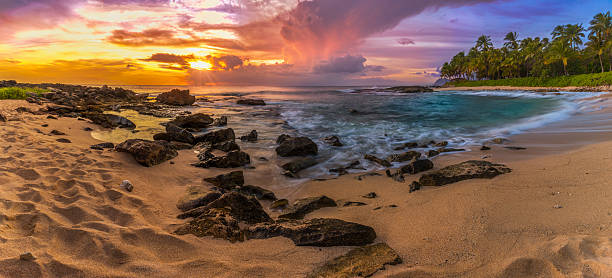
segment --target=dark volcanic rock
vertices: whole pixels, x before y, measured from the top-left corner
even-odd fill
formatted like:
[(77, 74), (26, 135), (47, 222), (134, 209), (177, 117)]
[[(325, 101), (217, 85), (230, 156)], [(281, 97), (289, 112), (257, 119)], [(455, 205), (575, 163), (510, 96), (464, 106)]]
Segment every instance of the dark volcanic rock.
[(101, 150), (106, 149), (110, 149), (115, 147), (113, 143), (107, 142), (103, 142), (105, 143), (101, 143), (93, 145), (90, 146), (91, 149)]
[(84, 117), (92, 121), (92, 122), (105, 128), (113, 128), (118, 127), (132, 129), (136, 127), (134, 123), (128, 119), (121, 116), (116, 115), (112, 114), (96, 113), (83, 113)]
[(409, 143), (405, 143), (398, 147), (394, 148), (394, 150), (402, 150), (408, 148), (417, 148), (419, 146), (418, 143), (414, 142), (407, 142)]
[(55, 140), (58, 142), (63, 143), (72, 143), (71, 140), (64, 138), (60, 138)]
[(511, 146), (507, 146), (503, 148), (505, 148), (511, 150), (524, 150), (528, 149), (524, 147)]
[(240, 137), (241, 142), (242, 141), (255, 142), (258, 140), (258, 135), (256, 130), (252, 130), (246, 135)]
[(5, 115), (4, 117), (4, 115), (0, 113), (0, 122), (7, 122), (7, 119)]
[(465, 149), (451, 148), (440, 148), (436, 150), (440, 153), (453, 152), (458, 152), (465, 151)]
[(180, 199), (177, 204), (176, 207), (182, 211), (187, 211), (199, 207), (204, 206), (217, 199), (221, 197), (221, 193), (215, 191), (211, 191), (201, 187), (193, 186), (187, 189), (187, 194)]
[(363, 206), (367, 205), (366, 203), (355, 201), (346, 201), (345, 202), (344, 201), (342, 205), (343, 207), (356, 206)]
[(418, 159), (414, 161), (413, 161), (406, 165), (401, 168), (401, 172), (404, 173), (410, 174), (414, 174), (432, 169), (434, 165), (433, 162), (427, 159)]
[[(216, 167), (217, 168), (234, 168), (243, 166), (250, 163), (250, 157), (247, 153), (240, 151), (235, 150), (228, 153), (224, 156), (215, 156), (207, 152), (203, 152), (209, 157), (197, 163), (193, 164), (193, 166), (204, 168)], [(197, 156), (201, 159), (203, 157)]]
[(396, 170), (396, 171), (392, 173), (391, 170), (387, 169), (386, 171), (386, 175), (394, 180), (394, 181), (399, 182), (405, 182), (405, 177), (404, 179), (403, 172), (400, 170)]
[(289, 205), (289, 201), (286, 199), (280, 199), (275, 201), (270, 205), (270, 209), (274, 210), (277, 209), (284, 209)]
[(481, 146), (480, 150), (482, 151), (491, 150), (491, 148), (487, 146), (483, 145), (484, 146)]
[(278, 199), (276, 198), (275, 194), (271, 191), (257, 186), (251, 185), (245, 185), (238, 188), (237, 187), (237, 191), (243, 194), (256, 197), (257, 199), (262, 200), (274, 201)]
[(308, 278), (331, 277), (368, 277), (380, 270), (384, 269), (386, 265), (396, 265), (402, 263), (401, 257), (385, 243), (378, 243), (372, 245), (356, 248), (341, 256), (337, 257), (332, 260), (327, 262), (322, 266), (317, 268), (306, 277)]
[(317, 164), (318, 162), (314, 159), (310, 157), (306, 157), (302, 158), (298, 158), (291, 161), (283, 165), (282, 166), (283, 169), (295, 174), (296, 174), (302, 170), (308, 168)]
[(377, 157), (372, 155), (366, 154), (364, 157), (365, 159), (376, 163), (382, 166), (387, 167), (391, 167), (391, 163), (389, 161), (381, 159)]
[(190, 144), (194, 144), (195, 138), (192, 133), (178, 126), (171, 123), (166, 124), (166, 133), (155, 134), (153, 138), (156, 140), (174, 141), (186, 143)]
[(276, 149), (277, 154), (282, 157), (297, 156), (318, 155), (318, 147), (313, 141), (306, 137), (285, 138)]
[(225, 239), (231, 242), (242, 241), (244, 240), (244, 234), (240, 227), (237, 219), (232, 216), (229, 209), (221, 208), (212, 208), (203, 213), (197, 218), (179, 227), (174, 233), (178, 235), (192, 234), (199, 237), (212, 236), (212, 237)]
[(173, 89), (173, 90), (161, 94), (156, 97), (156, 101), (163, 104), (180, 106), (191, 105), (195, 102), (196, 99), (195, 96), (191, 96), (189, 93), (189, 90), (185, 90)]
[(413, 151), (409, 151), (401, 154), (393, 154), (387, 157), (386, 160), (390, 162), (402, 162), (409, 161), (415, 159), (417, 159), (421, 157), (421, 153), (419, 152)]
[(365, 170), (365, 168), (359, 167), (357, 167), (361, 164), (360, 161), (353, 161), (352, 163), (344, 167), (334, 168), (328, 170), (333, 173), (337, 173), (339, 175), (344, 175), (348, 174), (348, 171), (346, 170), (353, 169), (358, 169)]
[(214, 120), (208, 115), (202, 113), (198, 113), (185, 116), (178, 116), (173, 120), (168, 123), (173, 124), (182, 128), (189, 128), (200, 129), (205, 128), (213, 124)]
[(436, 156), (440, 154), (440, 152), (436, 150), (429, 150), (427, 154), (428, 157), (430, 158)]
[(233, 129), (231, 128), (226, 128), (228, 129), (223, 129), (214, 131), (201, 135), (196, 136), (195, 138), (195, 142), (205, 142), (213, 144), (220, 143), (228, 141), (234, 141), (235, 139), (235, 134)]
[(66, 135), (65, 133), (58, 130), (53, 130), (49, 133), (53, 135), (57, 135), (61, 136), (62, 135)]
[(374, 192), (370, 192), (367, 194), (362, 196), (362, 197), (372, 199), (377, 197), (377, 194)]
[(287, 139), (291, 138), (291, 136), (286, 134), (283, 134), (279, 136), (276, 141), (277, 144), (281, 144), (283, 142)]
[(240, 150), (240, 148), (238, 144), (234, 141), (232, 140), (228, 140), (230, 141), (219, 142), (221, 143), (216, 143), (211, 145), (211, 148), (214, 149), (220, 150), (225, 152), (238, 151)]
[(194, 146), (188, 143), (174, 141), (170, 141), (172, 142), (169, 142), (170, 146), (177, 150), (191, 149)]
[(137, 162), (144, 166), (150, 167), (161, 163), (176, 157), (178, 153), (168, 142), (162, 141), (153, 141), (138, 139), (129, 139), (115, 146), (115, 150), (121, 152), (126, 152), (131, 154)]
[(375, 231), (370, 227), (363, 225), (338, 219), (322, 218), (296, 221), (279, 222), (272, 224), (260, 224), (249, 228), (247, 234), (248, 239), (262, 239), (280, 236), (286, 237), (290, 239), (298, 246), (318, 246), (322, 247), (339, 246), (361, 246), (372, 243), (376, 237)]
[(231, 190), (237, 187), (240, 187), (244, 185), (244, 178), (243, 171), (234, 171), (229, 173), (216, 176), (217, 177), (204, 178), (204, 181), (208, 182), (212, 184), (217, 187), (227, 190)]
[(251, 224), (264, 222), (268, 222), (272, 220), (269, 216), (263, 209), (260, 204), (255, 198), (249, 197), (237, 192), (230, 192), (224, 194), (219, 198), (208, 204), (208, 205), (196, 208), (179, 215), (178, 218), (183, 219), (191, 217), (197, 217), (211, 209), (227, 208), (232, 216), (238, 220)]
[(330, 136), (323, 138), (323, 141), (328, 144), (332, 146), (339, 147), (343, 146), (343, 145), (340, 141), (339, 137), (335, 135), (331, 135), (333, 136)]
[(478, 178), (487, 178), (489, 179), (499, 175), (511, 172), (512, 170), (501, 164), (496, 164), (486, 161), (470, 160), (472, 161), (467, 161), (457, 164), (448, 166), (429, 174), (425, 174), (420, 178), (419, 183), (424, 186), (440, 186), (464, 180)]
[(258, 105), (262, 106), (267, 104), (262, 100), (260, 99), (239, 99), (237, 102), (237, 104), (244, 105)]
[(226, 116), (222, 116), (214, 120), (213, 125), (216, 126), (226, 126), (228, 121), (228, 117)]
[(335, 201), (325, 196), (320, 196), (318, 197), (312, 197), (300, 199), (296, 200), (290, 208), (282, 214), (278, 216), (278, 218), (293, 219), (301, 219), (307, 214), (318, 209), (326, 207), (336, 207), (337, 205)]
[(420, 190), (421, 188), (421, 184), (419, 182), (415, 181), (413, 181), (409, 186), (409, 193), (411, 193), (417, 190)]

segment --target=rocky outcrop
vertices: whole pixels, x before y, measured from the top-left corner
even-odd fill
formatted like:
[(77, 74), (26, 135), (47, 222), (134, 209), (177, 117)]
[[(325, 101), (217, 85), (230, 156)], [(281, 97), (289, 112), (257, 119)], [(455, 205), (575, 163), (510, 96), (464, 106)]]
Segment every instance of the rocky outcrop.
[(331, 135), (333, 136), (330, 136), (323, 138), (323, 141), (329, 145), (337, 147), (340, 147), (344, 145), (340, 142), (340, 141), (339, 137), (335, 135)]
[(260, 106), (266, 105), (266, 104), (263, 100), (259, 99), (239, 99), (236, 104), (243, 105)]
[(367, 154), (365, 156), (364, 154), (364, 159), (374, 162), (384, 167), (391, 167), (391, 163), (389, 161), (381, 159), (373, 155)]
[(396, 265), (402, 263), (401, 257), (385, 243), (379, 243), (375, 244), (356, 248), (341, 256), (335, 258), (327, 262), (322, 266), (317, 268), (306, 277), (308, 278), (331, 277), (368, 277), (380, 270), (384, 269), (386, 265)]
[(187, 193), (179, 200), (176, 206), (182, 211), (187, 211), (199, 207), (204, 206), (217, 199), (221, 197), (221, 193), (215, 191), (211, 191), (204, 188), (200, 186), (192, 186), (187, 189)]
[(87, 113), (83, 113), (82, 116), (90, 120), (95, 124), (99, 125), (105, 128), (116, 128), (116, 127), (132, 129), (136, 127), (134, 123), (128, 119), (124, 117), (112, 114), (108, 114), (93, 112), (89, 112)]
[(256, 142), (258, 139), (258, 135), (256, 130), (253, 130), (249, 132), (249, 133), (245, 135), (240, 137), (240, 140), (243, 141), (252, 142)]
[(205, 178), (203, 180), (217, 187), (226, 190), (231, 190), (235, 188), (240, 187), (244, 185), (244, 178), (243, 171), (233, 171), (226, 174), (222, 174), (215, 177)]
[(256, 186), (252, 185), (245, 185), (239, 187), (235, 190), (245, 195), (256, 197), (259, 200), (275, 201), (277, 199), (275, 195), (272, 191)]
[(308, 168), (317, 164), (318, 162), (314, 159), (310, 157), (306, 157), (302, 158), (298, 158), (291, 161), (283, 165), (282, 166), (283, 169), (293, 174), (296, 174), (302, 170)]
[(409, 151), (401, 154), (393, 154), (387, 157), (386, 160), (390, 162), (401, 162), (410, 161), (414, 159), (417, 159), (421, 157), (421, 153), (419, 152), (413, 151)]
[(226, 126), (228, 121), (228, 117), (226, 116), (221, 116), (213, 121), (212, 125), (221, 127), (222, 126)]
[(105, 143), (101, 143), (93, 145), (90, 146), (91, 149), (100, 150), (107, 149), (111, 149), (115, 147), (113, 143), (107, 142), (103, 142)]
[(186, 143), (190, 144), (194, 144), (195, 138), (192, 133), (172, 123), (168, 123), (166, 126), (166, 133), (155, 134), (153, 138), (156, 140), (174, 141)]
[(195, 96), (191, 96), (189, 93), (189, 90), (184, 90), (174, 89), (170, 91), (162, 93), (156, 97), (156, 101), (160, 103), (170, 105), (181, 106), (192, 105), (196, 100)]
[(284, 222), (278, 221), (272, 224), (261, 224), (250, 227), (246, 233), (247, 238), (252, 239), (262, 239), (280, 236), (286, 237), (290, 239), (298, 246), (318, 246), (322, 247), (337, 246), (362, 246), (372, 243), (376, 237), (375, 231), (370, 227), (363, 225), (338, 219), (322, 218), (317, 218), (309, 220), (289, 221)]
[(393, 149), (396, 150), (402, 150), (408, 148), (408, 149), (412, 148), (416, 148), (420, 145), (418, 143), (414, 142), (408, 142), (401, 145)]
[(280, 144), (276, 149), (277, 154), (282, 157), (299, 156), (318, 155), (318, 149), (317, 145), (313, 141), (306, 137), (285, 137)]
[(219, 198), (211, 202), (205, 206), (200, 207), (187, 211), (184, 213), (179, 215), (178, 218), (183, 219), (192, 217), (196, 218), (212, 209), (228, 209), (230, 215), (239, 221), (243, 221), (250, 224), (273, 221), (265, 211), (264, 211), (259, 202), (255, 198), (249, 197), (237, 192), (230, 192), (224, 194)]
[(410, 174), (414, 174), (432, 169), (434, 166), (433, 162), (427, 159), (417, 159), (402, 167), (401, 168), (401, 172), (403, 173)]
[(286, 134), (283, 134), (279, 136), (276, 141), (277, 144), (281, 144), (282, 143), (287, 139), (291, 138), (291, 136)]
[(499, 175), (511, 172), (511, 169), (501, 164), (496, 164), (486, 161), (470, 160), (472, 161), (467, 161), (457, 164), (448, 166), (428, 174), (425, 174), (420, 178), (419, 183), (424, 186), (440, 186), (464, 180), (478, 178), (486, 178), (490, 179)]
[(212, 144), (222, 143), (223, 142), (230, 141), (234, 141), (235, 139), (235, 134), (233, 129), (231, 128), (226, 128), (228, 129), (223, 129), (214, 131), (201, 135), (196, 136), (195, 138), (195, 142), (204, 142)]
[(192, 234), (199, 237), (212, 236), (212, 237), (225, 239), (231, 242), (242, 241), (244, 240), (244, 234), (239, 225), (239, 221), (232, 215), (230, 210), (225, 208), (213, 208), (204, 212), (194, 219), (187, 223), (180, 226), (174, 233), (178, 235)]
[(149, 167), (156, 165), (176, 157), (178, 153), (167, 141), (153, 141), (138, 139), (129, 139), (115, 146), (115, 150), (121, 152), (126, 152), (131, 154), (137, 162), (144, 166)]
[(348, 170), (352, 169), (356, 169), (365, 170), (365, 168), (361, 167), (359, 167), (361, 163), (357, 160), (358, 161), (354, 161), (348, 165), (347, 166), (329, 169), (329, 172), (334, 173), (336, 173), (341, 176), (341, 175), (345, 175), (348, 174)]
[(233, 168), (240, 167), (246, 165), (250, 163), (250, 157), (247, 153), (240, 151), (237, 150), (229, 152), (224, 156), (215, 156), (209, 152), (204, 152), (204, 156), (200, 155), (199, 157), (201, 161), (192, 165), (196, 167), (207, 168), (213, 167), (220, 168)]
[(178, 116), (173, 121), (168, 122), (182, 128), (202, 129), (208, 127), (213, 124), (214, 121), (215, 120), (208, 115), (201, 113), (194, 114), (183, 116)]
[(312, 197), (300, 199), (296, 200), (291, 207), (278, 216), (279, 219), (302, 219), (307, 214), (318, 209), (326, 207), (336, 207), (337, 205), (335, 201), (325, 196), (319, 196), (317, 197)]

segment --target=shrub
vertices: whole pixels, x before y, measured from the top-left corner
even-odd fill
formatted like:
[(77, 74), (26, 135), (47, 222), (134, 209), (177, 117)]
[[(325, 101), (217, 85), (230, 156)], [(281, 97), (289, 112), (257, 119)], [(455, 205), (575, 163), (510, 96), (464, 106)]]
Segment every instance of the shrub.
[(30, 96), (29, 95), (28, 93), (34, 93), (38, 95), (39, 95), (47, 91), (43, 89), (35, 87), (30, 88), (28, 87), (3, 87), (5, 88), (0, 88), (0, 100), (3, 99), (25, 99)]

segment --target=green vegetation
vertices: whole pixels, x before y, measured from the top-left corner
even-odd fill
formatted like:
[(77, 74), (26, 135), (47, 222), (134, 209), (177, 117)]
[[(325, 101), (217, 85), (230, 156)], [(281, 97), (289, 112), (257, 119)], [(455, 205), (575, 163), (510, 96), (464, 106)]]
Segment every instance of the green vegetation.
[(45, 92), (47, 92), (47, 90), (35, 87), (31, 88), (15, 87), (3, 87), (5, 88), (0, 88), (0, 100), (5, 99), (25, 99), (29, 97), (28, 93), (35, 93), (39, 95)]
[[(463, 86), (595, 86), (612, 84), (612, 18), (609, 12), (596, 14), (586, 30), (581, 24), (571, 24), (556, 26), (551, 33), (551, 38), (525, 38), (519, 41), (517, 32), (510, 32), (504, 37), (505, 44), (500, 48), (495, 48), (489, 36), (483, 35), (478, 38), (474, 47), (470, 49), (468, 53), (460, 52), (441, 67), (441, 76), (453, 80), (452, 85)], [(583, 41), (588, 31), (587, 42)]]

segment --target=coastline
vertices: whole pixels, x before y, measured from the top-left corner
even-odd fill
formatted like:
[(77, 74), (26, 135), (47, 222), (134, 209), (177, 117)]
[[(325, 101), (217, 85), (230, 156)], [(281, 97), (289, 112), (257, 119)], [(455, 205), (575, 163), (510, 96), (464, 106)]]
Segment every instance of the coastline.
[(434, 91), (476, 91), (480, 90), (503, 91), (520, 90), (524, 91), (547, 92), (612, 92), (612, 85), (607, 86), (585, 87), (572, 86), (568, 87), (536, 87), (514, 86), (485, 86), (463, 87), (445, 87), (433, 88)]
[[(2, 124), (5, 166), (0, 176), (4, 184), (10, 184), (0, 195), (6, 207), (0, 233), (3, 248), (0, 254), (1, 275), (21, 273), (28, 277), (36, 277), (37, 270), (42, 274), (61, 276), (106, 276), (197, 277), (273, 276), (302, 277), (327, 261), (348, 251), (351, 247), (298, 247), (286, 238), (256, 239), (235, 243), (209, 237), (178, 236), (171, 233), (183, 220), (176, 219), (176, 203), (189, 185), (201, 185), (202, 178), (228, 172), (224, 169), (201, 169), (188, 165), (197, 161), (191, 150), (181, 150), (173, 162), (146, 168), (135, 163), (129, 154), (90, 150), (89, 146), (100, 142), (84, 131), (83, 127), (100, 128), (92, 124), (71, 118), (48, 119), (44, 116), (14, 112), (17, 107), (39, 108), (24, 101), (0, 101), (0, 108), (12, 121)], [(601, 133), (592, 140), (580, 134), (582, 142), (568, 147), (563, 142), (573, 142), (572, 134), (564, 133), (567, 137), (557, 137), (545, 143), (559, 148), (543, 149), (537, 146), (545, 136), (525, 134), (513, 136), (510, 143), (529, 146), (525, 151), (505, 150), (501, 144), (486, 152), (476, 151), (450, 154), (434, 158), (434, 170), (459, 162), (491, 155), (487, 160), (505, 164), (512, 169), (512, 173), (490, 179), (473, 179), (439, 187), (429, 187), (410, 193), (409, 184), (421, 175), (408, 175), (402, 184), (384, 176), (369, 176), (360, 181), (352, 174), (325, 181), (309, 181), (296, 187), (269, 186), (269, 176), (258, 169), (244, 171), (247, 183), (273, 190), (279, 198), (295, 199), (323, 195), (338, 201), (361, 201), (367, 205), (354, 207), (323, 208), (310, 213), (306, 218), (331, 217), (372, 226), (378, 235), (376, 242), (385, 242), (400, 254), (404, 262), (376, 273), (373, 277), (520, 277), (536, 273), (557, 277), (591, 273), (603, 277), (612, 271), (605, 250), (612, 247), (608, 240), (612, 210), (609, 166), (610, 133)], [(134, 192), (122, 192), (118, 186), (126, 178), (134, 184)], [(35, 261), (15, 260), (25, 251), (33, 253)], [(19, 174), (18, 169), (33, 169), (40, 177)], [(367, 200), (360, 196), (375, 191), (379, 197)], [(279, 214), (268, 209), (269, 202), (261, 202), (272, 217)], [(63, 131), (65, 136), (49, 135), (52, 129)], [(73, 142), (66, 144), (55, 141), (60, 136)]]

